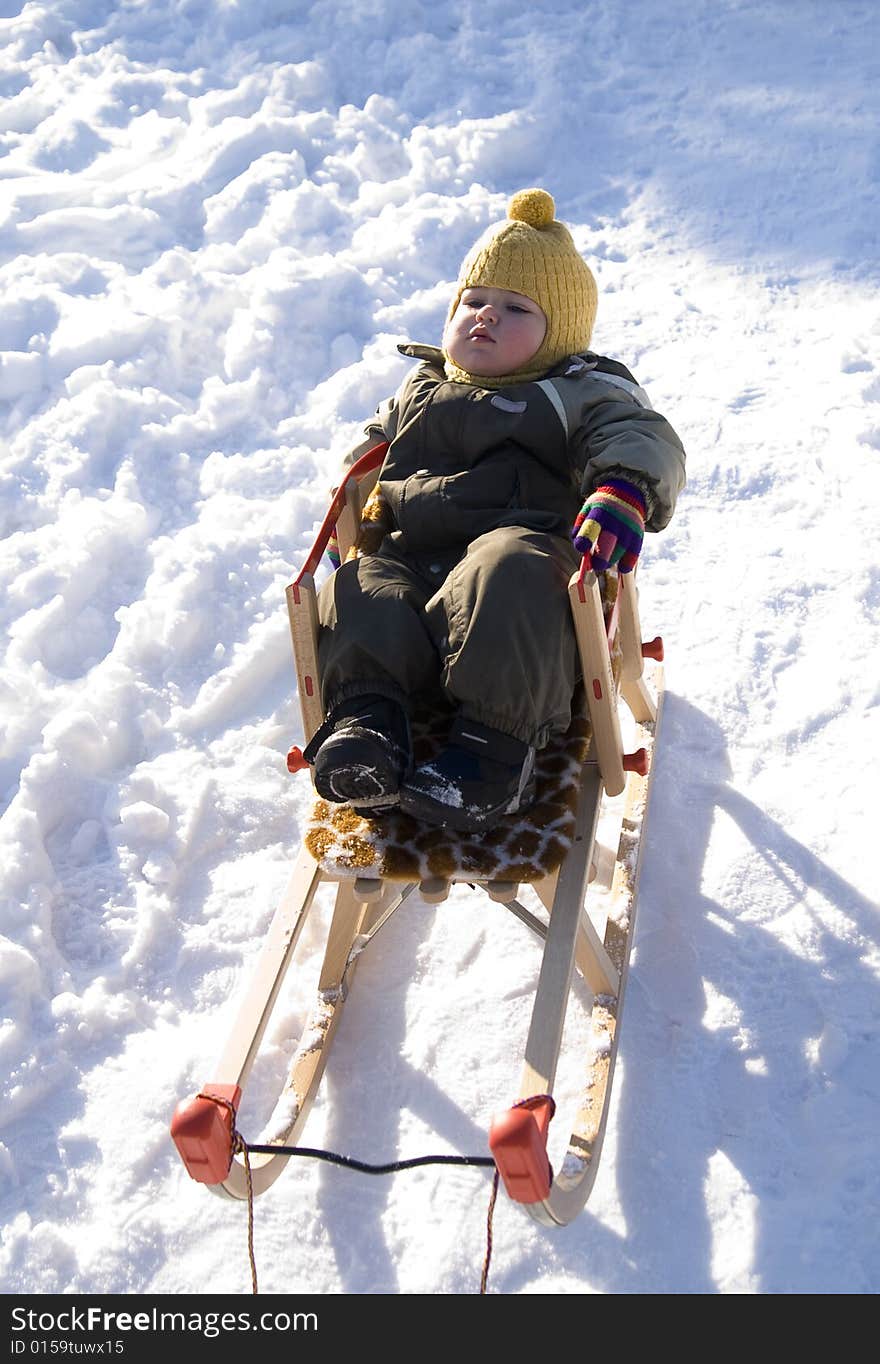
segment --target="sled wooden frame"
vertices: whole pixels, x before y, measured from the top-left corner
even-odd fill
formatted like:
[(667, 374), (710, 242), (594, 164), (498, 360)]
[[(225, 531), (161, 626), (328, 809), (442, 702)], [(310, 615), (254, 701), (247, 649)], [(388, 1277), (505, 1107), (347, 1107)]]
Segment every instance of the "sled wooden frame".
[[(511, 882), (454, 878), (482, 887), (545, 940), (516, 1103), (493, 1121), (489, 1145), (508, 1194), (543, 1225), (566, 1225), (582, 1210), (594, 1182), (609, 1112), (627, 970), (633, 937), (642, 846), (662, 697), (662, 641), (642, 644), (634, 574), (621, 576), (611, 620), (606, 619), (598, 579), (586, 561), (568, 584), (594, 736), (581, 773), (572, 845), (558, 870), (532, 885), (549, 916), (546, 923), (518, 902), (519, 887)], [(445, 900), (452, 883), (440, 879), (403, 883), (364, 875), (329, 875), (302, 846), (210, 1084), (177, 1108), (171, 1132), (190, 1174), (219, 1195), (241, 1200), (269, 1189), (291, 1157), (284, 1153), (249, 1153), (250, 1173), (233, 1148), (236, 1110), (283, 981), (320, 885), (333, 880), (337, 888), (312, 1017), (303, 1033), (275, 1114), (283, 1114), (266, 1145), (294, 1147), (309, 1116), (361, 953), (396, 908), (415, 891), (430, 903)], [(375, 482), (386, 446), (377, 446), (359, 459), (336, 494), (303, 570), (286, 591), (306, 742), (322, 722), (317, 659), (317, 612), (314, 575), (335, 525), (342, 559), (355, 540), (365, 494)], [(586, 1061), (583, 1092), (561, 1170), (554, 1178), (546, 1156), (547, 1129), (553, 1109), (552, 1093), (575, 968), (593, 996), (593, 1023), (603, 1043)], [(605, 798), (622, 795), (616, 853), (598, 848), (597, 830)], [(624, 754), (617, 691), (633, 714), (637, 751)], [(605, 922), (594, 923), (585, 902), (591, 876), (605, 892)], [(620, 653), (619, 685), (612, 673), (612, 647), (616, 636)], [(654, 658), (652, 686), (646, 685), (645, 657)]]

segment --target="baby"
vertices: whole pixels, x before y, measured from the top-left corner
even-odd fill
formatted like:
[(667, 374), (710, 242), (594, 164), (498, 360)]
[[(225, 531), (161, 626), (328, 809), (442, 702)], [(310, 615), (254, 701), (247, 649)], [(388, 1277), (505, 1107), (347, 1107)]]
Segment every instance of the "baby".
[[(544, 190), (530, 188), (513, 196), (506, 221), (487, 230), (463, 262), (441, 348), (403, 344), (401, 352), (419, 362), (373, 419), (350, 461), (381, 440), (390, 443), (379, 477), (390, 526), (377, 551), (343, 563), (319, 593), (319, 655), (326, 719), (306, 750), (319, 795), (369, 813), (398, 804), (421, 820), (469, 831), (485, 830), (532, 799), (534, 752), (569, 725), (579, 663), (566, 585), (582, 554), (590, 551), (596, 570), (634, 568), (645, 530), (658, 531), (668, 523), (684, 481), (683, 445), (623, 365), (589, 352), (597, 302), (596, 282)], [(453, 710), (447, 743), (432, 762), (414, 767), (408, 718), (414, 699), (439, 694)]]

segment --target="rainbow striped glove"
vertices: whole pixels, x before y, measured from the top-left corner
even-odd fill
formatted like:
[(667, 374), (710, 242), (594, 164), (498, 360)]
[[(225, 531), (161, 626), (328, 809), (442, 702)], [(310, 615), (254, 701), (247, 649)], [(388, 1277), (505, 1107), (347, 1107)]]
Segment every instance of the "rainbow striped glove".
[(572, 536), (575, 548), (581, 553), (590, 555), (594, 568), (600, 572), (615, 566), (622, 573), (630, 572), (635, 566), (643, 543), (646, 508), (645, 498), (639, 489), (624, 479), (615, 477), (609, 479), (589, 495), (575, 521)]

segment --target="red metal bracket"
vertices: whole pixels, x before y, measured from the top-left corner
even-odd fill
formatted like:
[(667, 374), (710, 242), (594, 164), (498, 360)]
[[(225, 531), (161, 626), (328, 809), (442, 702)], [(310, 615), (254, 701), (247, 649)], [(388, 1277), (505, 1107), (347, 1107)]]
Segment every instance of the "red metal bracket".
[(540, 1095), (521, 1102), (493, 1118), (490, 1128), (489, 1143), (497, 1168), (509, 1197), (514, 1201), (522, 1203), (533, 1203), (541, 1201), (549, 1195), (553, 1174), (546, 1150), (547, 1135), (549, 1124), (555, 1110), (555, 1103), (550, 1095)]
[(233, 1136), (237, 1107), (241, 1097), (239, 1085), (215, 1084), (205, 1086), (197, 1096), (178, 1104), (171, 1122), (171, 1135), (190, 1177), (198, 1182), (209, 1184), (220, 1184), (230, 1172), (233, 1156)]

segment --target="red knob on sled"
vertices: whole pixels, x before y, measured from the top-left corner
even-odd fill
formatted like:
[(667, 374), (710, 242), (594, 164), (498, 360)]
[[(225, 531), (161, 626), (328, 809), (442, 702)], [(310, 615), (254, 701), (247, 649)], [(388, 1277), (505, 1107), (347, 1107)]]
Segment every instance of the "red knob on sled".
[(658, 636), (652, 640), (642, 643), (641, 648), (642, 656), (660, 662), (664, 661), (664, 647), (662, 637)]
[(304, 757), (302, 749), (295, 745), (289, 751), (287, 757), (287, 768), (290, 773), (295, 773), (308, 768), (309, 764)]
[(219, 1084), (207, 1086), (195, 1097), (178, 1104), (171, 1123), (171, 1135), (191, 1179), (207, 1184), (221, 1183), (229, 1173), (233, 1156), (233, 1133), (235, 1122), (235, 1112), (241, 1096), (241, 1088), (236, 1085)]
[(556, 1105), (548, 1094), (525, 1101), (494, 1117), (490, 1128), (489, 1143), (497, 1168), (509, 1197), (514, 1201), (522, 1203), (538, 1203), (548, 1196), (554, 1175), (546, 1151), (547, 1131)]
[(634, 771), (643, 776), (647, 776), (649, 769), (649, 761), (647, 751), (644, 747), (639, 749), (629, 754), (622, 755), (622, 766), (625, 771)]

